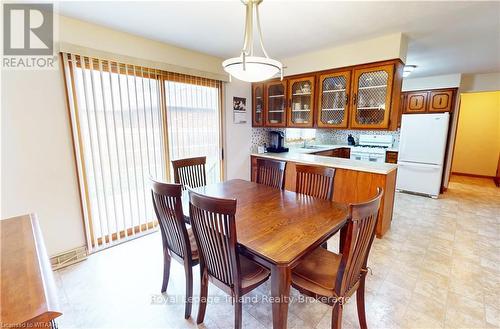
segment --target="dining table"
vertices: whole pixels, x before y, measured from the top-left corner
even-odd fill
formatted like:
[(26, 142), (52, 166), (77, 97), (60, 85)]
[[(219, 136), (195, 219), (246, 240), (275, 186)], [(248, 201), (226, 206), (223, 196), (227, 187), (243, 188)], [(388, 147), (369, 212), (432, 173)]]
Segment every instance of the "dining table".
[[(273, 329), (287, 328), (288, 303), (290, 299), (291, 275), (292, 270), (301, 260), (305, 256), (323, 243), (343, 227), (348, 218), (348, 208), (346, 204), (316, 198), (286, 190), (275, 189), (265, 185), (238, 179), (232, 179), (220, 183), (212, 184), (193, 189), (198, 192), (210, 196), (237, 200), (237, 208), (235, 217), (238, 247), (241, 253), (256, 262), (270, 269), (271, 273), (270, 279)], [(184, 216), (189, 219), (189, 199), (187, 189), (182, 198)]]

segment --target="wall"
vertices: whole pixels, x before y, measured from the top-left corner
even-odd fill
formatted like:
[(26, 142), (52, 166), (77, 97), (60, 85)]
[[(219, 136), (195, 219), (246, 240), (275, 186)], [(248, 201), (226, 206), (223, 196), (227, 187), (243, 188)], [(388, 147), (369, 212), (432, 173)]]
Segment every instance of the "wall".
[[(225, 93), (225, 122), (226, 126), (225, 135), (225, 159), (226, 179), (237, 179), (235, 178), (250, 180), (250, 156), (252, 145), (252, 141), (250, 137), (252, 133), (251, 120), (252, 120), (251, 111), (252, 107), (251, 90), (251, 84), (234, 79), (230, 84), (226, 84)], [(232, 102), (234, 96), (239, 97), (247, 98), (247, 122), (244, 124), (233, 124), (233, 113)]]
[[(83, 222), (80, 206), (78, 185), (75, 166), (62, 71), (58, 69), (51, 71), (2, 71), (2, 92), (1, 137), (2, 142), (1, 177), (1, 217), (5, 218), (29, 212), (38, 213), (49, 256), (85, 245)], [(172, 64), (221, 74), (221, 59), (168, 45), (69, 18), (59, 17), (59, 33), (60, 41), (127, 55), (154, 61), (164, 61)]]
[(461, 106), (452, 171), (455, 172), (488, 176), (495, 176), (500, 149), (500, 91), (494, 92), (468, 93), (461, 94)]
[(425, 77), (417, 78), (404, 78), (403, 80), (402, 91), (423, 90), (429, 89), (450, 88), (456, 88), (460, 87), (461, 83), (461, 74), (451, 74), (447, 75), (442, 75)]
[(402, 33), (396, 33), (385, 36), (320, 50), (282, 59), (282, 63), (286, 66), (285, 71), (285, 75), (290, 75), (353, 65), (399, 58), (404, 62), (406, 61), (407, 40)]
[[(317, 144), (338, 145), (347, 144), (347, 138), (350, 133), (355, 139), (356, 143), (358, 143), (360, 134), (383, 135), (391, 135), (394, 141), (393, 146), (396, 147), (399, 145), (400, 130), (393, 131), (373, 130), (358, 130), (336, 129), (310, 129), (314, 131), (311, 135), (314, 135), (314, 141), (310, 142), (312, 144)], [(268, 146), (270, 142), (269, 131), (283, 131), (286, 137), (287, 129), (283, 128), (253, 128), (252, 139), (251, 138), (252, 150), (255, 152), (258, 146), (262, 146), (265, 142)], [(291, 144), (286, 146), (294, 147)], [(293, 128), (297, 130), (302, 128)]]
[(461, 87), (462, 92), (469, 92), (492, 91), (496, 91), (500, 90), (500, 72), (495, 73), (479, 74), (466, 74), (462, 76)]

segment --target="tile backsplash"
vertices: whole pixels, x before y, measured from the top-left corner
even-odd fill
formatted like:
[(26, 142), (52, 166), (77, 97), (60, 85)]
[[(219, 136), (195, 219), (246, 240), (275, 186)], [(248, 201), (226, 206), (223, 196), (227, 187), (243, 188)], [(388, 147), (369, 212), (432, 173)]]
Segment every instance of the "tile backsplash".
[[(363, 130), (356, 130), (324, 129), (315, 129), (315, 140), (311, 143), (318, 144), (347, 144), (347, 138), (349, 134), (353, 135), (357, 143), (359, 140), (359, 135), (363, 134), (384, 135), (392, 135), (394, 139), (394, 146), (399, 145), (400, 130), (393, 131)], [(262, 145), (265, 143), (269, 146), (269, 131), (281, 131), (285, 132), (285, 140), (287, 128), (252, 128), (252, 150), (255, 151), (257, 147)]]

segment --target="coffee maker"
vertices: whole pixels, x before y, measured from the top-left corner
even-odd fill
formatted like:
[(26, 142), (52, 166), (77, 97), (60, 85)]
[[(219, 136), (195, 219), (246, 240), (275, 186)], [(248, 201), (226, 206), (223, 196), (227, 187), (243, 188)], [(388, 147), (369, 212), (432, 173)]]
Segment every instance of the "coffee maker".
[(284, 133), (280, 131), (271, 131), (269, 132), (270, 136), (270, 147), (266, 148), (268, 152), (278, 153), (287, 152), (290, 150), (289, 149), (284, 147)]

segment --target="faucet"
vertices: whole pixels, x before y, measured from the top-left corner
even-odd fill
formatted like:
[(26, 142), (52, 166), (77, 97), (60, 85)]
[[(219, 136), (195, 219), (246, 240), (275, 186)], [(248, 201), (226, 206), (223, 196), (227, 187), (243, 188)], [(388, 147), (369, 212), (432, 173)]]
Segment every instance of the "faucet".
[(307, 148), (307, 139), (304, 139), (303, 146), (303, 148)]

